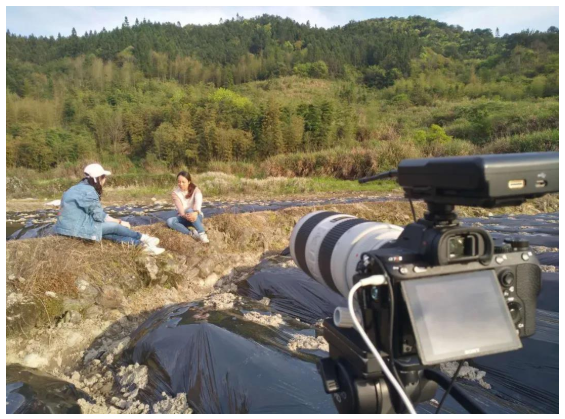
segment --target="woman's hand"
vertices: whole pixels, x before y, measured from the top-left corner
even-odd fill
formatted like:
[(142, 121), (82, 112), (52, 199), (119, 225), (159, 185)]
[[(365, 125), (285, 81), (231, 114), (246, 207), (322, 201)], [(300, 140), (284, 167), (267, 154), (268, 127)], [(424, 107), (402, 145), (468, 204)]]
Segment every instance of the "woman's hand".
[(186, 213), (184, 217), (187, 221), (192, 222), (196, 221), (198, 214), (199, 213), (193, 212), (191, 213)]
[(131, 226), (129, 222), (121, 220), (120, 224), (123, 226), (128, 227), (126, 228), (131, 228)]

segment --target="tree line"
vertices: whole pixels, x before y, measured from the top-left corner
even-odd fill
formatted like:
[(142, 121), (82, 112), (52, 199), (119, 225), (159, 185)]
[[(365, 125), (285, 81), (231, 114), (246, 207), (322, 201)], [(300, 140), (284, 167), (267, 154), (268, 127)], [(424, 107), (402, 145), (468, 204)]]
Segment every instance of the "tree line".
[[(90, 156), (106, 157), (125, 156), (135, 163), (153, 159), (173, 167), (185, 164), (202, 165), (213, 160), (259, 161), (274, 154), (316, 151), (365, 141), (372, 136), (362, 117), (370, 107), (392, 107), (398, 114), (411, 107), (432, 106), (440, 101), (486, 98), (510, 101), (558, 96), (558, 29), (552, 28), (545, 32), (524, 32), (497, 37), (489, 30), (468, 31), (422, 17), (377, 19), (326, 29), (266, 15), (252, 19), (237, 18), (214, 25), (203, 26), (124, 21), (121, 28), (64, 37), (23, 37), (7, 32), (7, 165), (45, 170), (66, 162), (75, 162)], [(326, 93), (286, 98), (272, 94), (268, 91), (287, 91), (281, 85), (326, 79)]]

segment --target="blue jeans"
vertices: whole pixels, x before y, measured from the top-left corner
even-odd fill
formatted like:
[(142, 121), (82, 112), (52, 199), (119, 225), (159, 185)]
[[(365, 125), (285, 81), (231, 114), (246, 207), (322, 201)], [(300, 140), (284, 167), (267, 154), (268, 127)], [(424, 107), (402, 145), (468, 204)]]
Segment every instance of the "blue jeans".
[(140, 245), (141, 233), (134, 231), (118, 223), (104, 222), (102, 225), (102, 238), (118, 242), (131, 244), (136, 245)]
[[(196, 220), (193, 223), (180, 216), (170, 217), (166, 222), (168, 227), (175, 230), (188, 235), (192, 235), (188, 227), (194, 227), (198, 233), (205, 233), (205, 229), (202, 221), (203, 219), (202, 215), (203, 214), (199, 213)], [(185, 213), (190, 213), (195, 212), (191, 209), (187, 209)]]

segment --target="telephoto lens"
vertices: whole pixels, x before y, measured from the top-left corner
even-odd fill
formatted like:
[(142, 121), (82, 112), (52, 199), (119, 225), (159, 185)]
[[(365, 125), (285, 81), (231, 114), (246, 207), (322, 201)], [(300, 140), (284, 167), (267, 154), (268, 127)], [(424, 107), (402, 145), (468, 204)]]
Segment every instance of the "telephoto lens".
[(300, 219), (292, 231), (290, 242), (290, 251), (293, 259), (299, 268), (318, 282), (347, 297), (350, 289), (353, 285), (353, 277), (356, 272), (356, 268), (362, 254), (368, 251), (375, 250), (392, 241), (396, 240), (404, 228), (389, 224), (370, 221), (345, 214), (329, 211), (318, 211), (309, 214)]

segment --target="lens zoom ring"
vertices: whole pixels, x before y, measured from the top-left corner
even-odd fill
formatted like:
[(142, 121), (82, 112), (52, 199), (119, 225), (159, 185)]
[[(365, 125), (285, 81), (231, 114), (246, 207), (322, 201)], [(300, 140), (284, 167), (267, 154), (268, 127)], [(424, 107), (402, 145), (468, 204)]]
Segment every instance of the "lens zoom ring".
[(339, 213), (331, 211), (327, 211), (311, 216), (301, 227), (296, 236), (294, 252), (299, 266), (307, 275), (312, 276), (307, 266), (305, 253), (307, 241), (313, 229), (323, 220), (331, 216)]
[(334, 281), (331, 272), (331, 259), (335, 246), (341, 237), (351, 228), (360, 224), (370, 222), (363, 219), (357, 218), (341, 222), (328, 232), (321, 244), (318, 261), (319, 261), (319, 269), (322, 277), (327, 286), (339, 294), (340, 292), (334, 284)]

